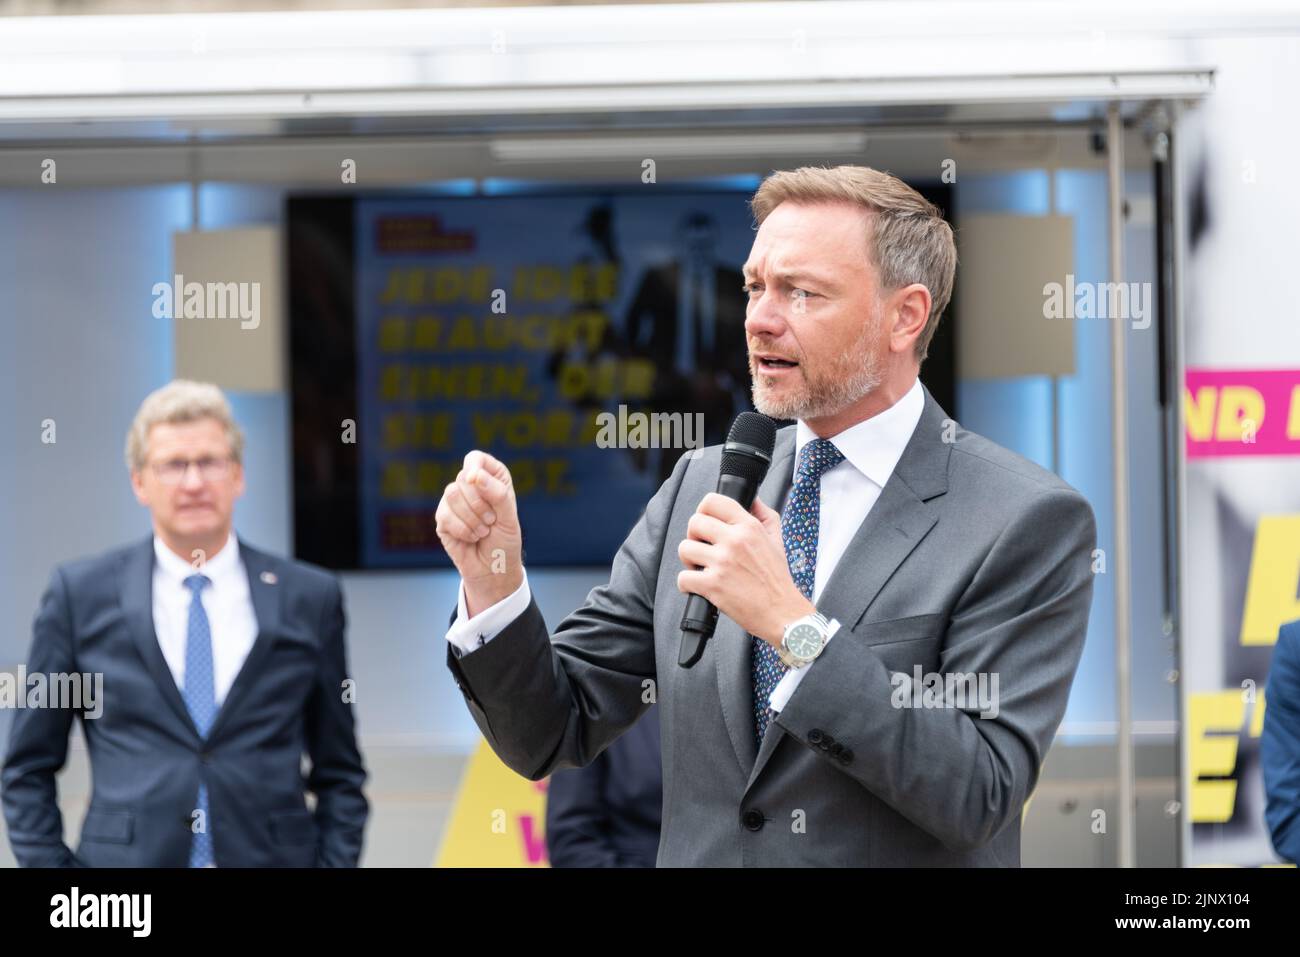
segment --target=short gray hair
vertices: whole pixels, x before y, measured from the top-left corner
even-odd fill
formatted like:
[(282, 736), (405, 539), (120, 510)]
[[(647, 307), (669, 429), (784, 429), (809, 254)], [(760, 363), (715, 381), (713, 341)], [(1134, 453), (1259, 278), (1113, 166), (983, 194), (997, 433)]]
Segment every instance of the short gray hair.
[(915, 344), (917, 362), (924, 360), (941, 316), (952, 296), (957, 257), (954, 233), (941, 210), (908, 185), (888, 173), (863, 166), (843, 165), (835, 167), (802, 167), (792, 171), (778, 171), (764, 180), (751, 200), (750, 205), (758, 225), (782, 202), (808, 203), (845, 202), (858, 205), (870, 211), (867, 242), (870, 258), (880, 275), (880, 294), (915, 283), (925, 284), (932, 297), (931, 310), (924, 327)]
[(149, 394), (142, 403), (127, 434), (126, 447), (126, 464), (132, 472), (142, 471), (148, 455), (148, 437), (153, 426), (160, 424), (183, 424), (211, 418), (224, 427), (234, 462), (242, 463), (244, 436), (234, 419), (227, 398), (216, 385), (188, 380), (174, 380)]

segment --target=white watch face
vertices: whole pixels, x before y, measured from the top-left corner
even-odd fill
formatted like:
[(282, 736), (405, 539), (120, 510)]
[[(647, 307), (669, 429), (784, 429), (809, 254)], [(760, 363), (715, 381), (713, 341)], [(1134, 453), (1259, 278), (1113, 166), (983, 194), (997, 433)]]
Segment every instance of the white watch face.
[(812, 659), (819, 653), (824, 641), (822, 632), (812, 624), (803, 623), (792, 627), (786, 636), (786, 646), (790, 653), (799, 659)]

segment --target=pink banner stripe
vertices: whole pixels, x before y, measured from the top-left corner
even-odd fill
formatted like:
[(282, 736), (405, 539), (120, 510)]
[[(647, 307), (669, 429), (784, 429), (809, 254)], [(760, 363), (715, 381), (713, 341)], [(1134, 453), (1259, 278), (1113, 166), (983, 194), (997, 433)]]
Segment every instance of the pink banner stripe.
[(1189, 459), (1210, 457), (1276, 455), (1291, 456), (1300, 455), (1300, 370), (1218, 370), (1188, 369), (1183, 397), (1183, 409), (1186, 425), (1186, 454)]

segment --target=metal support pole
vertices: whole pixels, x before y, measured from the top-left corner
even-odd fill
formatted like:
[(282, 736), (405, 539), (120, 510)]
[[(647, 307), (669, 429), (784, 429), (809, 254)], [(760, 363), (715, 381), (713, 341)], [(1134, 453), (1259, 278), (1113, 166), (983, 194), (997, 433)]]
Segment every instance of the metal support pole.
[[(1128, 463), (1126, 352), (1127, 317), (1114, 315), (1114, 309), (1107, 307), (1111, 333), (1111, 345), (1114, 536), (1110, 566), (1114, 585), (1116, 688), (1118, 723), (1116, 744), (1118, 760), (1118, 866), (1130, 868), (1136, 865), (1135, 804), (1135, 782), (1131, 703), (1131, 642), (1130, 625), (1131, 589), (1128, 538), (1130, 526)], [(1107, 115), (1107, 138), (1109, 205), (1109, 278), (1114, 290), (1123, 280), (1123, 127), (1118, 103), (1110, 102)]]

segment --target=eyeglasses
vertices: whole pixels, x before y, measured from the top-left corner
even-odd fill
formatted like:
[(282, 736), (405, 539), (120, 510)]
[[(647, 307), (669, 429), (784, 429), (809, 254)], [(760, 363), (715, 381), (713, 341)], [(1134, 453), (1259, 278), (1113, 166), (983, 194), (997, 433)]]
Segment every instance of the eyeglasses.
[(152, 469), (161, 482), (167, 485), (176, 485), (182, 482), (191, 465), (196, 465), (203, 481), (214, 481), (225, 477), (229, 472), (232, 461), (230, 456), (223, 457), (204, 457), (196, 460), (174, 459), (151, 465)]

